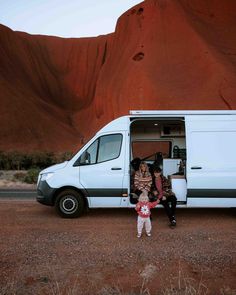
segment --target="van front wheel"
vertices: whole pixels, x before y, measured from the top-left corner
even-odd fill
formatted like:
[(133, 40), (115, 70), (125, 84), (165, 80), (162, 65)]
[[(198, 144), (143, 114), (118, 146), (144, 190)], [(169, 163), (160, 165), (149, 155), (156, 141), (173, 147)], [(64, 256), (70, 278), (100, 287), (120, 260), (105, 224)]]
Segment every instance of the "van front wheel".
[(59, 193), (56, 199), (55, 206), (57, 211), (59, 215), (65, 218), (73, 218), (81, 216), (84, 210), (84, 201), (82, 196), (77, 192), (73, 190), (68, 189)]

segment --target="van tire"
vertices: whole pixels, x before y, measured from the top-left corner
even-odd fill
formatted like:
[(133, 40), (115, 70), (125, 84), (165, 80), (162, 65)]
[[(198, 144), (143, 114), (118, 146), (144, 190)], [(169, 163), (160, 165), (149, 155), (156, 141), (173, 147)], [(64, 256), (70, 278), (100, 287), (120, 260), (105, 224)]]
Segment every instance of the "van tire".
[(56, 198), (55, 205), (56, 210), (59, 215), (64, 218), (75, 218), (80, 216), (83, 214), (85, 205), (83, 197), (76, 191), (71, 189), (67, 189), (61, 192), (60, 192)]

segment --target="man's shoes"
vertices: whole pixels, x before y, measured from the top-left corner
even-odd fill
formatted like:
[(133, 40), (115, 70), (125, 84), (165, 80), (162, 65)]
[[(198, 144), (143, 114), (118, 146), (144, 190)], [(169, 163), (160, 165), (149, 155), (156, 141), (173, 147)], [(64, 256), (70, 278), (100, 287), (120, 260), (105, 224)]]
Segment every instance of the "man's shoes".
[(176, 221), (175, 216), (172, 216), (170, 219), (170, 225), (171, 227), (175, 227), (176, 225)]
[(174, 218), (171, 222), (171, 226), (176, 226), (176, 220)]
[(174, 216), (172, 216), (170, 220), (170, 225), (174, 227), (175, 225), (176, 227), (176, 220)]

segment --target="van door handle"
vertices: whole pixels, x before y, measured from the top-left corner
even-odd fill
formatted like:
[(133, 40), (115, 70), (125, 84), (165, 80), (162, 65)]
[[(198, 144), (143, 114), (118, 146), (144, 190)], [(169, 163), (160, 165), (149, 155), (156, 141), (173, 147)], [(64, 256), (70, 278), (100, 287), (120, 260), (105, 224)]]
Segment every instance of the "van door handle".
[(194, 170), (195, 168), (195, 170), (200, 169), (201, 169), (203, 168), (198, 166), (194, 166), (190, 168)]
[(111, 168), (111, 170), (122, 170), (122, 168), (118, 167), (115, 167)]

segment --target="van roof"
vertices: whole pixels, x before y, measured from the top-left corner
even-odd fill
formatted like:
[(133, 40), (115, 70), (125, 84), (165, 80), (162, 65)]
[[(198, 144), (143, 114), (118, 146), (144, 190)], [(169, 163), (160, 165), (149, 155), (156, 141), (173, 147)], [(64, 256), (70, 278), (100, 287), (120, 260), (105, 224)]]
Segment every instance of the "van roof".
[(236, 114), (236, 110), (130, 110), (130, 115), (173, 115), (234, 115)]
[(98, 131), (98, 133), (102, 133), (124, 131), (128, 131), (129, 129), (130, 119), (133, 118), (143, 117), (144, 118), (149, 118), (157, 115), (165, 117), (179, 117), (187, 115), (236, 115), (236, 110), (169, 110), (130, 110), (130, 114), (125, 116), (119, 117), (113, 120), (102, 128), (102, 129)]

